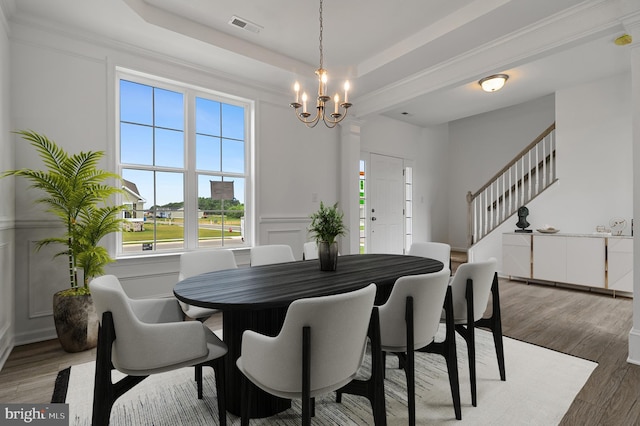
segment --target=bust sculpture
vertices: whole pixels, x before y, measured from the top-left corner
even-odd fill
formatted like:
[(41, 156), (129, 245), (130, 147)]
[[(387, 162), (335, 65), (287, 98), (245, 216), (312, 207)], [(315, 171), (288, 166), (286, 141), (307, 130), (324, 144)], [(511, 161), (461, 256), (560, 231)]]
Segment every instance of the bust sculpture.
[(516, 225), (519, 229), (515, 230), (515, 232), (520, 232), (531, 233), (532, 231), (528, 229), (524, 229), (531, 225), (530, 224), (525, 218), (529, 215), (529, 211), (527, 207), (523, 206), (518, 209), (518, 219), (519, 219)]

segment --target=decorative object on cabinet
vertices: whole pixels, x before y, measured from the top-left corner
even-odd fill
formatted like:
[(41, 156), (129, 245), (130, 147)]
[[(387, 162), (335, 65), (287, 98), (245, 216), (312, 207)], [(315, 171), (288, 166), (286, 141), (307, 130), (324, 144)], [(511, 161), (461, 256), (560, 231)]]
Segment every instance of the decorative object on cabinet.
[(626, 219), (617, 217), (613, 217), (609, 222), (612, 235), (621, 236), (625, 228), (626, 230), (627, 223)]
[(549, 225), (544, 225), (544, 227), (536, 230), (541, 233), (546, 233), (551, 234), (559, 232), (559, 229)]
[(525, 218), (529, 215), (529, 211), (527, 207), (523, 206), (518, 209), (518, 217), (519, 219), (516, 225), (519, 229), (515, 230), (515, 232), (520, 232), (531, 233), (532, 231), (528, 229), (524, 229), (531, 225), (530, 224)]

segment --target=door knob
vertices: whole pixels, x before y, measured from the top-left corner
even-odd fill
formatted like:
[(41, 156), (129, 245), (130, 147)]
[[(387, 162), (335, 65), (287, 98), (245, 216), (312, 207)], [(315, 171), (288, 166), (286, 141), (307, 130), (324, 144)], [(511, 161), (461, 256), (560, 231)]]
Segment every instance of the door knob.
[(371, 217), (372, 222), (373, 221), (376, 221), (378, 219), (375, 217)]

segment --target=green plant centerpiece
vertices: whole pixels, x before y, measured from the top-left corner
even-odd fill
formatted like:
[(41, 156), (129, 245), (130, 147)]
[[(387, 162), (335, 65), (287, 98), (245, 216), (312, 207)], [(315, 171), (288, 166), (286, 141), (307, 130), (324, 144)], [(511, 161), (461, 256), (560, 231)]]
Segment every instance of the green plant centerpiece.
[(321, 270), (326, 271), (335, 271), (337, 267), (338, 253), (338, 243), (335, 239), (339, 236), (345, 235), (347, 231), (343, 221), (344, 213), (338, 210), (338, 205), (337, 201), (333, 206), (325, 206), (321, 200), (320, 209), (310, 216), (311, 220), (309, 231), (315, 239), (318, 246), (318, 255)]
[[(95, 347), (97, 343), (98, 320), (94, 310), (88, 284), (93, 277), (103, 274), (105, 265), (114, 261), (105, 248), (99, 245), (99, 241), (106, 235), (120, 230), (123, 220), (121, 216), (122, 206), (109, 204), (110, 197), (122, 190), (107, 183), (111, 179), (119, 179), (118, 175), (98, 168), (98, 164), (104, 155), (104, 151), (88, 151), (71, 155), (45, 136), (32, 131), (17, 131), (19, 135), (33, 146), (46, 167), (44, 170), (24, 169), (5, 171), (0, 177), (13, 176), (25, 177), (32, 183), (31, 187), (41, 190), (45, 195), (35, 201), (46, 206), (46, 212), (53, 214), (64, 226), (64, 235), (42, 239), (36, 243), (36, 250), (51, 244), (62, 246), (62, 250), (53, 257), (63, 256), (67, 259), (69, 283), (69, 288), (54, 294), (54, 320), (58, 337), (64, 349), (69, 352), (77, 352)], [(83, 270), (82, 279), (78, 278), (78, 269)]]

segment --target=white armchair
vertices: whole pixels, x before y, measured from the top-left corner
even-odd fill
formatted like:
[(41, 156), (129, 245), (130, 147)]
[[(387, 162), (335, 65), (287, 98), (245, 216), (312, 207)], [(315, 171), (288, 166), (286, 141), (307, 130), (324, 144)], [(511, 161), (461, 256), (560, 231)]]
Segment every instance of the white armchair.
[[(199, 274), (221, 270), (238, 268), (232, 250), (197, 250), (199, 251), (186, 252), (182, 253), (180, 257), (179, 281)], [(192, 305), (179, 301), (179, 303), (185, 315), (194, 319), (205, 320), (218, 311), (215, 309), (205, 308)]]
[(443, 263), (445, 268), (451, 269), (451, 262), (450, 258), (451, 254), (451, 248), (449, 244), (436, 242), (414, 242), (411, 246), (408, 253), (410, 255), (435, 259)]
[(274, 244), (274, 245), (255, 246), (251, 248), (250, 255), (250, 262), (251, 266), (258, 266), (272, 264), (291, 262), (296, 261), (290, 246)]
[[(89, 285), (100, 324), (96, 362), (92, 425), (108, 425), (112, 406), (116, 399), (151, 374), (159, 373), (187, 366), (196, 366), (197, 391), (198, 399), (202, 399), (202, 368), (205, 364), (215, 370), (220, 425), (226, 424), (226, 406), (224, 398), (224, 371), (222, 359), (227, 352), (227, 346), (210, 330), (200, 322), (184, 322), (182, 311), (175, 299), (156, 299), (132, 300), (125, 294), (117, 277), (108, 274), (94, 279)], [(112, 382), (110, 371), (114, 368), (128, 375), (117, 383)]]
[[(465, 340), (467, 344), (469, 362), (472, 402), (472, 406), (477, 406), (475, 352), (475, 327), (485, 327), (492, 330), (498, 362), (500, 376), (502, 381), (506, 380), (501, 323), (498, 282), (495, 257), (486, 261), (480, 262), (466, 263), (459, 266), (451, 280), (455, 329)], [(492, 315), (488, 318), (482, 318), (487, 308), (490, 295), (493, 295), (492, 304)]]
[(305, 242), (303, 246), (303, 259), (306, 260), (318, 259), (318, 246), (317, 242), (313, 241), (309, 241), (311, 242)]
[(381, 347), (384, 352), (395, 353), (400, 359), (406, 375), (407, 383), (409, 418), (409, 425), (414, 426), (416, 422), (415, 411), (415, 372), (414, 351), (425, 347), (433, 342), (438, 329), (449, 281), (450, 271), (445, 268), (441, 272), (401, 277), (395, 282), (387, 302), (379, 307)]
[(243, 333), (241, 355), (236, 364), (245, 377), (242, 386), (243, 392), (241, 412), (243, 425), (248, 425), (249, 389), (248, 380), (264, 391), (283, 398), (302, 398), (303, 425), (310, 424), (313, 397), (339, 389), (352, 380), (360, 367), (365, 353), (368, 329), (377, 286), (371, 284), (363, 289), (343, 294), (295, 300), (289, 307), (280, 333), (274, 337), (265, 336), (249, 330)]

